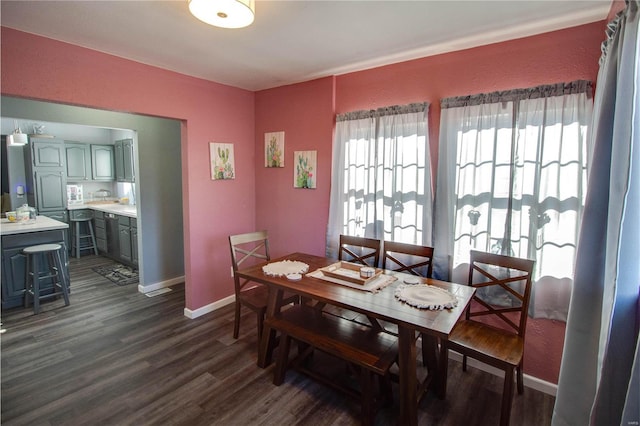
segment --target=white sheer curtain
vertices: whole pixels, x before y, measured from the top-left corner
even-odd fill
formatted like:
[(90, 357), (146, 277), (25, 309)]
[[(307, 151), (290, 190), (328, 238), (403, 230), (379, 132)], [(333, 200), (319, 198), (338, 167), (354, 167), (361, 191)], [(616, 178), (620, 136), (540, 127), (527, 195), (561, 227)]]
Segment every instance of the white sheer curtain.
[(336, 258), (340, 234), (368, 237), (417, 244), (431, 245), (432, 210), (431, 174), (427, 124), (428, 103), (396, 107), (382, 108), (375, 111), (359, 111), (338, 116), (333, 147), (332, 180), (329, 220), (327, 234), (327, 255)]
[(573, 273), (573, 262), (586, 185), (587, 125), (591, 121), (592, 105), (590, 98), (591, 85), (586, 81), (443, 100), (440, 133), (440, 150), (436, 196), (436, 225), (434, 233), (436, 277), (465, 283), (470, 249), (476, 249), (536, 260), (536, 274), (530, 312), (536, 316), (566, 319)]
[(609, 26), (608, 38), (604, 45), (598, 79), (593, 126), (594, 149), (575, 269), (575, 282), (572, 293), (556, 400), (552, 422), (554, 426), (577, 425), (637, 425), (640, 419), (640, 340), (638, 336), (640, 325), (640, 189), (640, 67), (639, 15), (640, 0), (627, 1), (627, 6)]

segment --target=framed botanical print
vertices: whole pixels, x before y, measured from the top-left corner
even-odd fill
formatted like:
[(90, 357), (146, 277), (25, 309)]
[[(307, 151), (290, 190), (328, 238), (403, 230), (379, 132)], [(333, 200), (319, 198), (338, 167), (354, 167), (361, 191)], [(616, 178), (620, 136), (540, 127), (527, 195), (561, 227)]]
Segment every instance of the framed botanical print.
[(275, 132), (265, 133), (265, 167), (274, 168), (280, 168), (284, 167), (284, 130), (279, 132)]
[(315, 189), (317, 178), (316, 174), (317, 166), (317, 151), (294, 151), (294, 158), (295, 167), (294, 172), (294, 188), (298, 188)]
[(233, 144), (227, 143), (210, 143), (211, 180), (226, 180), (235, 178), (234, 149)]

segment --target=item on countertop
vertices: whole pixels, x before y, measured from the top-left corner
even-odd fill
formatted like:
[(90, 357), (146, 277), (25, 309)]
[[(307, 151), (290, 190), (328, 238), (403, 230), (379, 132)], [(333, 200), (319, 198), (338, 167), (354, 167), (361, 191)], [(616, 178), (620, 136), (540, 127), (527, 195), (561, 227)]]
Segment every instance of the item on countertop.
[(16, 221), (22, 224), (27, 224), (36, 222), (36, 211), (34, 207), (30, 207), (26, 204), (24, 204), (16, 210)]
[(94, 195), (96, 198), (100, 198), (104, 201), (106, 201), (107, 197), (110, 197), (111, 195), (111, 191), (104, 189), (100, 189), (94, 193)]
[(16, 211), (8, 211), (7, 213), (6, 211), (6, 216), (10, 223), (11, 222), (16, 222), (17, 218)]
[(265, 275), (278, 277), (281, 276), (287, 276), (291, 274), (303, 274), (307, 272), (309, 268), (308, 264), (298, 261), (283, 260), (285, 261), (281, 261), (267, 264), (262, 267), (263, 272)]

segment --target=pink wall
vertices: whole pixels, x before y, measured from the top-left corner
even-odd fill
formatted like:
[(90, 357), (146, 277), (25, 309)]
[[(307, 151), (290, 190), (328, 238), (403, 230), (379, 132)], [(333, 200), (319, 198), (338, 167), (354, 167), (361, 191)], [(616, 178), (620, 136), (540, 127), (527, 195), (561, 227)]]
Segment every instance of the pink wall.
[[(328, 217), (334, 113), (333, 96), (334, 77), (329, 77), (308, 82), (262, 91), (256, 93), (256, 224), (259, 229), (268, 229), (270, 236), (270, 247), (274, 256), (283, 255), (293, 250), (324, 256), (326, 228)], [(317, 189), (293, 189), (294, 163), (294, 151), (316, 150), (318, 170), (314, 171)], [(265, 143), (264, 132), (285, 131), (285, 168), (264, 168)]]
[[(183, 204), (185, 245), (186, 308), (196, 309), (233, 294), (233, 282), (228, 273), (230, 262), (227, 236), (230, 231), (252, 229), (255, 225), (254, 122), (254, 93), (247, 91), (183, 75), (3, 27), (1, 37), (2, 78), (1, 83), (2, 94), (117, 111), (131, 112), (183, 120), (182, 160)], [(237, 178), (231, 181), (214, 182), (210, 179), (208, 141), (234, 142)], [(220, 208), (220, 200), (224, 200), (224, 208)]]
[[(306, 125), (312, 125), (318, 135), (309, 146), (327, 154), (327, 164), (330, 164), (331, 134), (334, 122), (325, 117), (331, 96), (335, 93), (335, 114), (384, 106), (427, 101), (431, 103), (429, 118), (432, 159), (435, 174), (440, 113), (439, 99), (448, 97), (584, 79), (595, 81), (597, 74), (600, 45), (604, 38), (604, 21), (540, 35), (391, 65), (335, 77), (335, 89), (324, 80), (279, 88), (256, 93), (256, 151), (259, 156), (264, 148), (263, 133), (269, 131), (286, 130), (285, 146), (288, 160), (293, 149), (298, 149), (299, 136), (293, 136), (296, 124), (303, 133)], [(291, 189), (292, 170), (288, 164), (285, 169), (274, 171), (256, 163), (256, 191), (257, 223), (278, 235), (275, 247), (281, 253), (292, 247), (323, 251), (329, 199), (328, 193), (330, 182), (327, 166), (319, 159), (321, 171), (317, 193), (313, 195), (313, 209), (302, 205), (296, 191)], [(530, 319), (528, 324), (525, 373), (549, 382), (557, 383), (563, 345), (565, 324), (559, 321)], [(305, 209), (305, 224), (314, 223), (315, 227), (307, 232), (300, 220), (301, 209)], [(310, 114), (310, 104), (318, 102), (319, 123)], [(286, 208), (269, 211), (274, 202)]]

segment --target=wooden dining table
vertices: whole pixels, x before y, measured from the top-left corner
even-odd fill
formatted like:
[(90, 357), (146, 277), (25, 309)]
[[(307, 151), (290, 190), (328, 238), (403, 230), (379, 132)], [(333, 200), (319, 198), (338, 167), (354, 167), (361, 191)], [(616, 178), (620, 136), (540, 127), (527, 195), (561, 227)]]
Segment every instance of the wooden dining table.
[[(305, 273), (300, 281), (292, 281), (283, 276), (266, 275), (261, 267), (267, 264), (286, 260), (303, 262), (309, 266), (309, 273), (337, 262), (337, 260), (303, 253), (293, 253), (237, 272), (239, 277), (266, 285), (269, 289), (269, 295), (266, 316), (271, 317), (279, 312), (283, 291), (296, 293), (304, 300), (309, 300), (325, 305), (331, 305), (361, 314), (375, 321), (379, 320), (396, 325), (398, 332), (398, 352), (400, 417), (398, 423), (404, 425), (417, 425), (417, 407), (421, 393), (417, 373), (417, 365), (416, 332), (421, 332), (426, 339), (428, 380), (440, 397), (444, 397), (445, 379), (443, 372), (442, 363), (447, 362), (447, 351), (438, 342), (447, 339), (453, 328), (469, 303), (475, 290), (469, 286), (425, 278), (420, 278), (424, 284), (436, 286), (446, 290), (453, 294), (458, 301), (457, 306), (449, 309), (420, 309), (398, 300), (395, 296), (395, 291), (408, 275), (384, 270), (387, 275), (395, 275), (398, 279), (376, 292), (367, 291), (312, 277)], [(258, 367), (265, 368), (271, 364), (273, 351), (276, 343), (276, 332), (269, 327), (267, 320), (259, 346)]]

